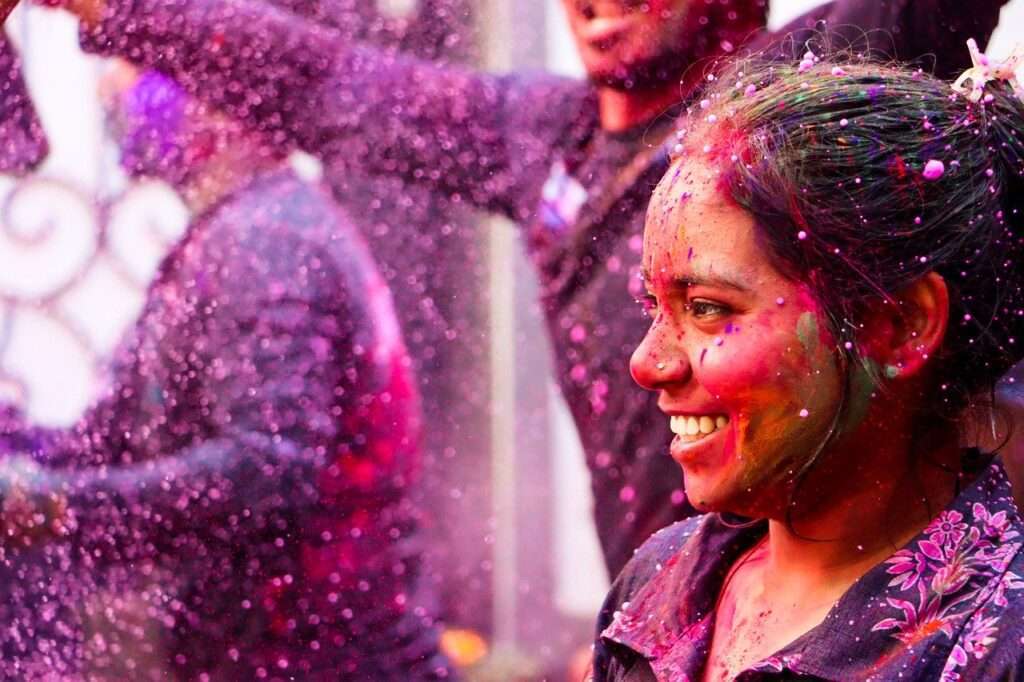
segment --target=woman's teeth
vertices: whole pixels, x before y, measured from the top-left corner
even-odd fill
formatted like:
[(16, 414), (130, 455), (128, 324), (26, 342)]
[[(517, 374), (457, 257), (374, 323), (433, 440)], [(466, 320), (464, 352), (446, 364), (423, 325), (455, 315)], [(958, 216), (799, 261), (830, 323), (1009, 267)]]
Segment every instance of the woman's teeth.
[(673, 433), (688, 441), (695, 441), (727, 426), (729, 422), (728, 417), (723, 415), (712, 416), (708, 415), (675, 415), (670, 417), (670, 428)]

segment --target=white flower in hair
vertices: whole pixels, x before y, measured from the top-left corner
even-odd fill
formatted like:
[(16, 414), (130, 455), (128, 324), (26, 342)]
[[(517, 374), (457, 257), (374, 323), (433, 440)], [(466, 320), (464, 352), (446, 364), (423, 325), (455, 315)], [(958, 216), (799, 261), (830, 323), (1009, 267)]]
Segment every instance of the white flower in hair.
[[(990, 81), (1002, 80), (1007, 82), (1018, 97), (1024, 100), (1024, 88), (1018, 80), (1016, 71), (1024, 64), (1024, 45), (1018, 44), (1009, 57), (1001, 61), (996, 61), (990, 58), (979, 49), (975, 40), (971, 38), (967, 42), (972, 61), (972, 67), (964, 71), (952, 86), (955, 91), (964, 95), (973, 102), (979, 102), (982, 98), (985, 85)], [(970, 81), (970, 86), (965, 85)]]

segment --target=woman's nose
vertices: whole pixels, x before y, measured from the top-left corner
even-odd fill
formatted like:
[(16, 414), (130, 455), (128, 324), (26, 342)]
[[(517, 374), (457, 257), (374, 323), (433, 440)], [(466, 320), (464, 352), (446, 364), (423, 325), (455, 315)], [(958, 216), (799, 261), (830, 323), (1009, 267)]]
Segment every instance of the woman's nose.
[(655, 320), (642, 341), (631, 356), (630, 369), (634, 380), (642, 387), (649, 390), (659, 390), (667, 384), (688, 380), (690, 372), (690, 366), (684, 350), (679, 342), (682, 338), (682, 331), (669, 329), (668, 325)]

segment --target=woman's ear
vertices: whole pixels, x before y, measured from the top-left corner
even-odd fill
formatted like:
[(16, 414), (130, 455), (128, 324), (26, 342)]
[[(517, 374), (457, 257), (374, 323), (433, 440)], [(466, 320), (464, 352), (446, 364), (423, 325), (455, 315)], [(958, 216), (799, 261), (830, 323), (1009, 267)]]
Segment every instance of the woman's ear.
[(943, 343), (949, 322), (949, 294), (945, 281), (939, 274), (931, 272), (905, 287), (890, 300), (881, 301), (868, 310), (860, 330), (860, 346), (868, 357), (879, 365), (884, 375), (890, 379), (917, 375)]

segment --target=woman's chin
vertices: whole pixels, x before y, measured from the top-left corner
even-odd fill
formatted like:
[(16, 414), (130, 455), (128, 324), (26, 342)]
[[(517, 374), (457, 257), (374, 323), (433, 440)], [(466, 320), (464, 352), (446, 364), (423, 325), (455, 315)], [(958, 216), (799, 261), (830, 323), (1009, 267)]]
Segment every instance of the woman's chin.
[(684, 486), (687, 499), (694, 508), (703, 513), (723, 513), (750, 518), (763, 518), (770, 515), (765, 504), (767, 498), (753, 495), (751, 491), (740, 486), (736, 477), (711, 477), (706, 470), (691, 473), (684, 468)]

